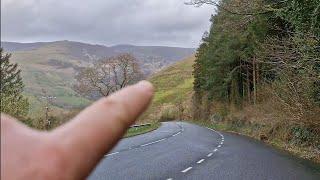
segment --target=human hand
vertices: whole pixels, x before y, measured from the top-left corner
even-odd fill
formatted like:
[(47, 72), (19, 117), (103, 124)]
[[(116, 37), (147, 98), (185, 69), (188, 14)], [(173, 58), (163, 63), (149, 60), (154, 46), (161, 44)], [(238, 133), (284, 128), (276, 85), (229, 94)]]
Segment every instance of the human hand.
[(1, 179), (44, 179), (48, 180), (53, 179), (65, 180), (80, 179), (85, 179), (95, 167), (104, 154), (111, 150), (123, 135), (127, 129), (149, 105), (153, 95), (153, 88), (151, 84), (145, 81), (143, 81), (135, 85), (123, 89), (118, 92), (113, 94), (106, 98), (103, 98), (84, 110), (71, 121), (60, 127), (50, 132), (43, 132), (31, 129), (19, 122), (8, 116), (1, 114)]

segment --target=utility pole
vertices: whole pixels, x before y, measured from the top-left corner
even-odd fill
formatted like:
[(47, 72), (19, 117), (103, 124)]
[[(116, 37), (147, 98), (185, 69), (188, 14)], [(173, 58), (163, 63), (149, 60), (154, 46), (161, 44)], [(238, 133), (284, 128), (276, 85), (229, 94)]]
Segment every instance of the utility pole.
[(44, 97), (43, 95), (42, 98), (43, 100), (44, 98), (46, 102), (45, 111), (45, 124), (44, 122), (45, 126), (45, 128), (47, 131), (50, 127), (51, 123), (49, 119), (49, 111), (50, 111), (49, 107), (49, 103), (54, 99), (56, 99), (56, 97), (52, 96), (50, 96), (46, 95), (46, 92)]
[(49, 129), (51, 122), (50, 122), (48, 114), (49, 114), (49, 108), (47, 105), (45, 108), (45, 129)]

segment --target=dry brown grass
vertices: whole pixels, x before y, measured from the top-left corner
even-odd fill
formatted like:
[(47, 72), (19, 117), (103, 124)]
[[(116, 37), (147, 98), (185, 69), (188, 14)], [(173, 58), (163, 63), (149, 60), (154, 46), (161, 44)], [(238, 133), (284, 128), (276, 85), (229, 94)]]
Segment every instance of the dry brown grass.
[(182, 119), (191, 118), (191, 112), (190, 108), (189, 103), (192, 97), (193, 91), (193, 82), (192, 67), (195, 58), (192, 56), (169, 67), (162, 70), (154, 75), (149, 79), (155, 87), (155, 95), (153, 101), (151, 105), (145, 114), (140, 118), (139, 122), (149, 122), (166, 121), (176, 119)]

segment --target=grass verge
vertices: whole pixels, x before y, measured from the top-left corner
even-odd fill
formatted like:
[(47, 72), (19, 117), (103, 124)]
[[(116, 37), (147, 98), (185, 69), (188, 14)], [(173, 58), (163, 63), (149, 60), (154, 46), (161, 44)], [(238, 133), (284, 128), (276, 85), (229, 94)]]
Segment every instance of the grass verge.
[(142, 134), (150, 132), (157, 129), (159, 126), (160, 128), (161, 123), (157, 122), (158, 123), (153, 123), (149, 126), (144, 126), (140, 127), (130, 128), (126, 133), (124, 137), (125, 138), (126, 138), (139, 135)]

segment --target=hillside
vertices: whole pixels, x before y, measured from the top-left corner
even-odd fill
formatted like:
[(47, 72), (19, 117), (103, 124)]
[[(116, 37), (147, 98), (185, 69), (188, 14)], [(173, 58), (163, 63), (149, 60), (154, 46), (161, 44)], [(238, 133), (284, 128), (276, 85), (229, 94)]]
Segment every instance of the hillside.
[(144, 46), (122, 45), (109, 47), (101, 45), (93, 45), (84, 43), (68, 41), (58, 41), (54, 42), (23, 43), (5, 42), (0, 42), (5, 51), (12, 53), (12, 61), (18, 63), (22, 71), (22, 75), (25, 85), (25, 94), (29, 99), (31, 103), (31, 115), (37, 114), (41, 111), (44, 101), (40, 98), (45, 95), (58, 97), (51, 102), (57, 109), (80, 108), (87, 105), (91, 102), (77, 95), (72, 88), (74, 81), (74, 76), (77, 68), (86, 66), (104, 57), (108, 57), (122, 53), (131, 53), (137, 58), (142, 69), (145, 74), (149, 75), (161, 69), (194, 53), (194, 49), (190, 48), (165, 47), (157, 46)]
[(192, 73), (193, 69), (192, 65), (194, 64), (195, 57), (191, 56), (164, 69), (157, 73), (156, 73), (149, 78), (149, 81), (152, 82), (155, 88), (155, 95), (152, 104), (146, 113), (142, 116), (141, 121), (143, 122), (176, 119), (176, 118), (185, 119), (189, 117), (190, 113), (188, 105), (190, 104), (189, 102), (193, 93), (193, 81), (194, 79)]
[[(166, 66), (182, 59), (194, 53), (195, 49), (191, 48), (168, 47), (164, 46), (145, 46), (123, 45), (118, 45), (109, 47), (101, 45), (94, 45), (85, 43), (69, 41), (65, 41), (47, 42), (25, 43), (7, 42), (1, 42), (1, 47), (3, 47), (5, 51), (11, 52), (15, 54), (17, 53), (17, 60), (23, 60), (23, 56), (27, 55), (31, 55), (33, 59), (37, 60), (38, 59), (44, 63), (49, 60), (52, 61), (49, 57), (45, 57), (54, 55), (59, 57), (62, 59), (54, 59), (52, 60), (64, 61), (77, 60), (77, 63), (86, 63), (95, 61), (100, 59), (104, 57), (108, 57), (116, 55), (120, 53), (131, 53), (138, 59), (141, 66), (144, 72), (148, 75)], [(40, 60), (40, 56), (42, 56)], [(61, 58), (63, 57), (67, 59)]]

